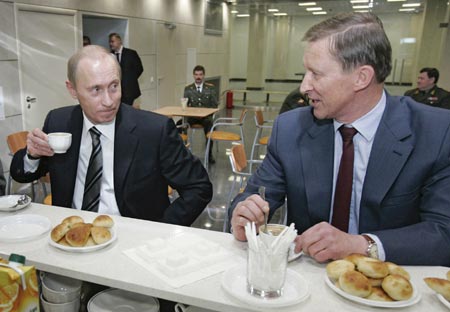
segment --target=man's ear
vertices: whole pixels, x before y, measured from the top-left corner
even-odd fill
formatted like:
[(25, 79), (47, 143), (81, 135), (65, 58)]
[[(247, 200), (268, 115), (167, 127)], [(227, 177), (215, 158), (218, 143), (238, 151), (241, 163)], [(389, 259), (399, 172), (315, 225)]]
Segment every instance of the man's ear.
[(375, 73), (373, 67), (369, 65), (365, 65), (358, 67), (355, 72), (354, 91), (358, 91), (367, 88), (370, 84), (375, 79)]
[(66, 82), (66, 87), (70, 94), (71, 94), (72, 98), (77, 99), (77, 92), (75, 88), (72, 83), (68, 80)]

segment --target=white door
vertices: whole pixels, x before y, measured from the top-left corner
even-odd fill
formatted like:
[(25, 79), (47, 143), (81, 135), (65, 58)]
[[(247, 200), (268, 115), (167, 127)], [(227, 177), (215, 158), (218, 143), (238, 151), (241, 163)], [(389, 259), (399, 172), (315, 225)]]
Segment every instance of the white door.
[(164, 24), (158, 24), (157, 60), (158, 90), (158, 107), (174, 105), (178, 105), (179, 101), (175, 100), (181, 96), (177, 96), (175, 83), (176, 79), (176, 56), (175, 36), (174, 32), (175, 30), (167, 28)]
[(24, 129), (28, 130), (41, 127), (49, 110), (63, 106), (73, 105), (74, 101), (70, 96), (65, 87), (67, 68), (67, 62), (70, 56), (75, 52), (77, 43), (77, 35), (75, 11), (70, 10), (48, 9), (26, 5), (17, 5), (17, 27), (20, 77), (21, 85), (21, 97)]

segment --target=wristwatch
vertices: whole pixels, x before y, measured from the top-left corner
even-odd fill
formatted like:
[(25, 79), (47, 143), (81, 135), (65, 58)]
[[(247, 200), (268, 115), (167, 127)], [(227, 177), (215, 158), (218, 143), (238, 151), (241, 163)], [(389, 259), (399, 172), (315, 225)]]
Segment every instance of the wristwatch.
[(366, 250), (366, 255), (371, 258), (377, 259), (379, 258), (378, 253), (378, 248), (377, 244), (369, 235), (363, 234), (362, 236), (365, 238), (368, 243), (368, 246)]

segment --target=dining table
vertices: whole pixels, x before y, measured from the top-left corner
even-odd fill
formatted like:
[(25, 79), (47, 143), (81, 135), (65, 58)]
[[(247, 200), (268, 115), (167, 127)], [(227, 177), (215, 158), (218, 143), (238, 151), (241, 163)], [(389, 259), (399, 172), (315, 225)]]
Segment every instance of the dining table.
[(169, 117), (177, 116), (180, 117), (187, 117), (204, 118), (214, 114), (220, 110), (217, 108), (195, 107), (189, 107), (189, 106), (184, 108), (180, 106), (165, 106), (152, 111), (154, 112)]
[[(246, 294), (245, 275), (247, 248), (247, 243), (236, 240), (232, 234), (208, 230), (136, 219), (114, 215), (114, 241), (103, 248), (85, 252), (73, 252), (55, 247), (50, 238), (50, 230), (68, 216), (77, 215), (90, 222), (96, 217), (97, 213), (36, 203), (32, 203), (22, 209), (11, 212), (0, 212), (0, 256), (7, 259), (11, 253), (25, 255), (27, 264), (33, 265), (40, 270), (99, 284), (216, 311), (271, 311), (284, 312), (307, 311), (381, 311), (380, 308), (364, 304), (343, 296), (327, 283), (326, 263), (319, 263), (308, 256), (304, 255), (289, 263), (287, 280), (291, 279), (289, 286), (294, 289), (285, 289), (287, 296), (295, 289), (294, 298), (262, 299)], [(203, 240), (202, 246), (219, 246), (226, 254), (221, 261), (227, 269), (214, 272), (198, 280), (174, 286), (156, 272), (147, 269), (129, 257), (126, 252), (152, 242), (166, 240), (170, 238), (181, 239), (195, 236)], [(404, 307), (399, 306), (401, 311), (449, 311), (450, 306), (439, 300), (435, 292), (428, 288), (422, 278), (429, 277), (437, 277), (444, 278), (450, 268), (442, 266), (403, 266), (410, 273), (415, 292), (415, 301)], [(49, 220), (50, 227), (35, 237), (31, 236), (27, 239), (7, 240), (2, 238), (5, 224), (15, 219), (19, 220), (30, 216), (36, 216)], [(299, 291), (303, 294), (295, 301), (295, 291)], [(179, 282), (176, 276), (172, 276), (175, 283)], [(151, 209), (151, 197), (147, 208)]]

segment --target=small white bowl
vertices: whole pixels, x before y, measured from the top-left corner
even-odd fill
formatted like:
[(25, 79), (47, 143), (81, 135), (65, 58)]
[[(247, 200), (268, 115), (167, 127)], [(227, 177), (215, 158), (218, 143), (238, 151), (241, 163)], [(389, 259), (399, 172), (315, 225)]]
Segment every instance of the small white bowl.
[(70, 302), (62, 303), (53, 303), (46, 301), (42, 293), (40, 297), (41, 302), (44, 312), (79, 312), (80, 306), (80, 299), (79, 297), (76, 299)]
[(73, 302), (75, 299), (79, 301), (80, 297), (82, 281), (54, 274), (48, 273), (44, 273), (42, 280), (42, 293), (44, 297), (49, 303), (53, 303), (57, 304)]
[(53, 149), (55, 153), (65, 153), (71, 145), (72, 139), (72, 135), (71, 133), (61, 132), (55, 132), (53, 133), (49, 133), (48, 136), (48, 141), (51, 148)]

